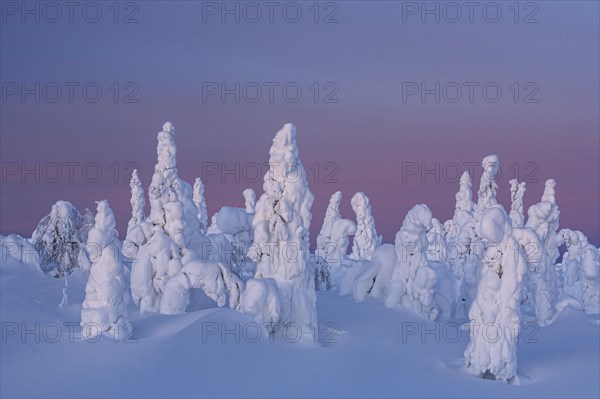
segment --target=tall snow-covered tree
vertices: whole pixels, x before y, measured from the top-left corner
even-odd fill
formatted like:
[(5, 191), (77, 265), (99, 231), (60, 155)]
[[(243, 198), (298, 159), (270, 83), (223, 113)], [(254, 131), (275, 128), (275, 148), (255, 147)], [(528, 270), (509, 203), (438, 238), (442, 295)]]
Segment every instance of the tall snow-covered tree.
[(134, 169), (130, 180), (131, 197), (130, 202), (132, 210), (132, 215), (128, 223), (127, 231), (128, 233), (136, 226), (145, 220), (144, 208), (145, 206), (144, 191), (141, 182), (139, 178), (137, 169)]
[(98, 202), (94, 227), (90, 230), (88, 244), (89, 251), (92, 255), (93, 262), (85, 291), (86, 295), (82, 305), (81, 318), (82, 334), (88, 338), (93, 338), (101, 334), (106, 334), (121, 339), (123, 338), (127, 322), (127, 305), (129, 301), (129, 294), (126, 270), (122, 261), (120, 243), (116, 235), (116, 223), (114, 215), (106, 200)]
[(365, 260), (370, 260), (376, 248), (381, 245), (382, 237), (377, 235), (374, 219), (372, 215), (371, 208), (368, 197), (362, 192), (358, 192), (352, 197), (351, 202), (352, 207), (356, 215), (357, 227), (354, 239), (352, 252), (349, 258), (356, 260), (364, 259)]
[(472, 186), (470, 174), (466, 171), (461, 175), (459, 190), (455, 196), (455, 210), (453, 219), (445, 223), (448, 227), (446, 238), (446, 262), (452, 270), (454, 278), (453, 312), (456, 317), (466, 316), (471, 303), (475, 295), (477, 266), (471, 246), (474, 235), (474, 204), (472, 198)]
[(489, 155), (483, 159), (481, 165), (483, 169), (482, 175), (480, 179), (480, 184), (478, 192), (478, 198), (474, 213), (475, 220), (479, 221), (484, 211), (490, 207), (497, 204), (496, 196), (497, 188), (497, 184), (495, 180), (497, 172), (500, 166), (498, 156), (494, 155)]
[[(264, 192), (256, 204), (256, 212), (253, 220), (254, 240), (248, 256), (258, 263), (255, 279), (248, 282), (242, 301), (242, 309), (253, 309), (249, 316), (273, 323), (295, 323), (300, 327), (303, 339), (317, 339), (317, 325), (316, 296), (314, 274), (309, 262), (309, 229), (311, 221), (311, 208), (314, 198), (308, 187), (305, 170), (299, 158), (296, 140), (296, 127), (292, 124), (286, 124), (276, 135), (270, 150), (270, 170), (265, 174), (263, 187)], [(263, 302), (256, 306), (247, 307), (243, 302), (254, 303), (256, 297), (267, 298), (260, 294), (268, 291), (269, 281), (274, 281), (282, 310), (268, 320), (264, 320), (263, 310), (269, 305)], [(273, 324), (270, 333), (276, 334), (281, 329), (281, 325)]]
[(66, 274), (70, 274), (75, 267), (81, 267), (84, 271), (89, 271), (90, 263), (85, 247), (85, 238), (81, 230), (83, 226), (83, 219), (80, 213), (72, 204), (66, 201), (58, 201), (52, 206), (51, 213), (41, 220), (32, 235), (32, 243), (40, 255), (40, 263), (43, 269), (52, 271), (58, 277), (62, 277)]
[(497, 204), (485, 209), (479, 222), (478, 231), (487, 244), (483, 263), (481, 279), (479, 280), (476, 298), (469, 311), (471, 338), (465, 353), (466, 367), (475, 375), (486, 378), (493, 378), (506, 381), (512, 381), (516, 375), (517, 365), (517, 338), (520, 326), (520, 314), (519, 309), (522, 281), (526, 271), (525, 255), (513, 236), (511, 222), (503, 208)]
[(196, 206), (198, 210), (197, 217), (200, 225), (200, 229), (202, 233), (206, 233), (208, 226), (208, 214), (205, 200), (204, 191), (205, 191), (203, 182), (200, 178), (196, 178), (193, 188), (193, 201)]
[(523, 197), (526, 190), (526, 185), (524, 181), (520, 183), (515, 179), (510, 180), (511, 202), (511, 209), (509, 215), (512, 221), (513, 227), (523, 227), (524, 223)]
[(201, 233), (198, 223), (198, 209), (192, 200), (192, 187), (178, 176), (176, 161), (177, 150), (174, 138), (174, 126), (167, 121), (158, 135), (157, 154), (158, 158), (149, 193), (151, 212), (145, 223), (147, 235), (132, 266), (131, 281), (131, 290), (134, 302), (140, 307), (141, 313), (156, 312), (167, 314), (175, 314), (185, 312), (190, 300), (189, 290), (193, 288), (201, 289), (221, 307), (227, 302), (227, 289), (229, 293), (229, 306), (236, 308), (239, 304), (239, 296), (244, 284), (221, 263), (210, 262), (204, 251), (211, 242)]

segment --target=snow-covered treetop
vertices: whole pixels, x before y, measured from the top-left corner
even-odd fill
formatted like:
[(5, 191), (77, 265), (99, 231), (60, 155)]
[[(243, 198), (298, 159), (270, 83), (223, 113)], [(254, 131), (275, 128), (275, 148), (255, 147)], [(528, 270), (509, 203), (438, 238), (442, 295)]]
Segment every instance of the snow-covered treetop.
[(526, 186), (525, 182), (518, 183), (517, 179), (510, 180), (511, 202), (511, 206), (510, 217), (513, 223), (513, 227), (522, 227), (524, 224), (523, 197), (526, 190)]
[[(396, 242), (409, 243), (416, 243), (421, 244), (425, 240), (426, 242), (426, 232), (432, 228), (432, 212), (425, 204), (420, 204), (414, 206), (407, 214), (404, 220), (401, 228), (396, 237)], [(421, 251), (427, 248), (419, 248)]]
[(163, 126), (163, 130), (158, 133), (158, 139), (157, 152), (158, 160), (154, 171), (164, 171), (176, 168), (176, 147), (174, 139), (174, 127), (170, 122), (166, 122)]
[(496, 174), (500, 165), (498, 155), (489, 155), (484, 158), (481, 163), (483, 171), (480, 181), (480, 185), (478, 193), (478, 208), (485, 209), (496, 204), (496, 195), (497, 185), (495, 181)]
[(555, 204), (556, 202), (555, 193), (555, 189), (556, 183), (554, 179), (550, 179), (545, 182), (545, 186), (543, 195), (541, 200), (549, 202)]
[(254, 190), (250, 188), (248, 188), (243, 191), (243, 196), (245, 200), (245, 211), (248, 213), (255, 213), (256, 199), (256, 195)]
[(339, 190), (331, 196), (329, 204), (327, 208), (324, 221), (320, 231), (320, 235), (329, 237), (334, 223), (341, 218), (339, 207), (342, 198), (342, 194)]
[(132, 209), (132, 216), (129, 222), (127, 231), (129, 231), (134, 227), (143, 221), (145, 217), (144, 212), (145, 201), (144, 196), (144, 191), (141, 182), (139, 178), (137, 169), (134, 169), (130, 181), (131, 195), (131, 199), (130, 201)]
[(204, 191), (205, 191), (203, 182), (200, 178), (196, 178), (193, 188), (193, 201), (197, 208), (197, 216), (200, 226), (201, 232), (206, 232), (208, 227), (208, 214), (205, 200)]
[(455, 226), (459, 228), (472, 219), (474, 204), (472, 200), (472, 185), (469, 173), (466, 171), (461, 175), (459, 190), (455, 196), (456, 203), (455, 208), (454, 222)]

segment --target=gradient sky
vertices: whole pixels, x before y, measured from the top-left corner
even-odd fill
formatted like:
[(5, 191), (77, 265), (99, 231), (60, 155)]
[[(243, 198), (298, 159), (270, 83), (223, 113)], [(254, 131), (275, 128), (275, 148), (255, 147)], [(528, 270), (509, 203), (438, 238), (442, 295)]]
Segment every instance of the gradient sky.
[[(556, 178), (561, 226), (583, 231), (597, 246), (600, 241), (599, 3), (595, 1), (535, 1), (536, 8), (522, 9), (515, 24), (512, 2), (498, 2), (503, 13), (498, 23), (486, 22), (479, 7), (470, 23), (465, 12), (457, 24), (444, 21), (443, 17), (454, 18), (449, 8), (439, 22), (403, 13), (403, 2), (375, 1), (336, 2), (334, 7), (321, 4), (320, 23), (314, 23), (313, 2), (295, 2), (304, 11), (299, 22), (290, 24), (282, 17), (281, 4), (270, 23), (266, 14), (256, 23), (203, 15), (203, 2), (136, 1), (134, 9), (121, 6), (118, 23), (113, 22), (112, 2), (96, 2), (103, 11), (99, 23), (88, 23), (77, 8), (70, 23), (66, 9), (57, 24), (43, 20), (54, 18), (54, 10), (41, 11), (39, 24), (30, 16), (24, 21), (2, 2), (0, 71), (3, 95), (0, 114), (2, 177), (0, 196), (0, 233), (29, 235), (57, 199), (72, 201), (80, 210), (95, 207), (94, 200), (108, 199), (117, 216), (118, 229), (123, 237), (130, 214), (128, 178), (132, 161), (138, 168), (146, 192), (156, 159), (156, 134), (167, 119), (175, 124), (179, 174), (190, 183), (215, 163), (232, 170), (239, 162), (239, 174), (206, 176), (206, 198), (210, 215), (224, 205), (243, 206), (242, 190), (249, 186), (261, 193), (262, 178), (256, 181), (254, 163), (266, 163), (273, 134), (287, 121), (297, 124), (301, 159), (309, 172), (310, 187), (316, 198), (313, 208), (312, 241), (317, 235), (330, 194), (340, 189), (344, 194), (342, 214), (354, 218), (348, 201), (354, 192), (363, 191), (369, 196), (379, 232), (391, 243), (408, 210), (417, 203), (425, 203), (442, 222), (452, 216), (457, 188), (455, 165), (478, 162), (487, 154), (498, 154), (502, 164), (498, 197), (505, 206), (510, 206), (508, 181), (517, 174), (527, 181), (526, 207), (540, 200), (545, 179)], [(231, 95), (222, 103), (216, 95), (203, 102), (203, 83), (297, 82), (304, 91), (299, 103), (286, 102), (278, 89), (273, 102), (234, 102)], [(413, 96), (402, 102), (403, 82), (425, 82), (429, 86), (451, 82), (495, 82), (504, 90), (498, 103), (485, 102), (478, 88), (472, 103), (465, 97), (454, 103)], [(32, 96), (8, 95), (11, 82), (19, 84), (79, 82), (73, 102), (68, 101), (66, 88), (59, 102), (50, 104), (51, 91), (36, 104)], [(312, 83), (338, 85), (337, 103), (313, 102)], [(104, 91), (98, 103), (89, 103), (82, 98), (81, 85), (96, 81)], [(432, 170), (438, 161), (440, 173), (423, 176), (402, 174), (413, 162)], [(122, 103), (126, 82), (137, 84), (136, 103)], [(537, 103), (523, 103), (527, 82), (535, 83)], [(23, 174), (23, 168), (33, 168), (40, 162), (40, 184), (34, 174)], [(110, 86), (119, 81), (121, 100), (116, 104)], [(509, 86), (519, 81), (520, 97), (516, 104)], [(62, 177), (56, 182), (47, 181), (55, 177), (54, 163), (61, 165)], [(77, 162), (72, 183), (65, 162)], [(338, 22), (326, 24), (321, 20), (333, 11)], [(121, 20), (132, 11), (138, 22), (126, 24)], [(99, 165), (103, 175), (94, 183), (94, 165)], [(536, 23), (522, 23), (525, 17), (535, 11)], [(476, 168), (474, 192), (477, 188), (481, 169)], [(92, 163), (86, 176), (82, 176), (85, 163)], [(333, 171), (336, 182), (324, 178)]]

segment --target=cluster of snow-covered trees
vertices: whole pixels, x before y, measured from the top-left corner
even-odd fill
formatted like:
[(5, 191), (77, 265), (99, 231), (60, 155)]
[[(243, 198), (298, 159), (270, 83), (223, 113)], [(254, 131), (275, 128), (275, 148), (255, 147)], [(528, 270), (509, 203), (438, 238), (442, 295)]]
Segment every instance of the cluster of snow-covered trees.
[[(72, 204), (59, 200), (38, 226), (29, 240), (15, 235), (0, 237), (4, 254), (26, 262), (26, 254), (36, 252), (35, 262), (54, 277), (66, 276), (77, 266), (90, 274), (82, 309), (82, 327), (94, 322), (100, 328), (84, 330), (88, 334), (117, 335), (127, 322), (127, 305), (131, 300), (142, 313), (176, 314), (209, 306), (228, 306), (263, 324), (268, 333), (276, 337), (287, 324), (294, 323), (306, 341), (318, 340), (317, 290), (335, 290), (341, 295), (351, 294), (357, 302), (372, 297), (380, 299), (386, 307), (404, 308), (430, 321), (453, 319), (468, 322), (473, 334), (465, 353), (466, 365), (475, 374), (510, 381), (516, 376), (516, 337), (523, 317), (544, 326), (553, 322), (566, 303), (575, 303), (587, 313), (600, 313), (600, 253), (580, 231), (560, 230), (554, 180), (548, 180), (541, 200), (524, 212), (525, 182), (510, 181), (511, 205), (508, 211), (496, 201), (498, 156), (485, 156), (475, 203), (468, 171), (461, 176), (453, 217), (442, 224), (426, 205), (415, 205), (405, 217), (393, 244), (381, 242), (367, 195), (359, 191), (350, 200), (356, 220), (341, 217), (342, 192), (332, 194), (313, 254), (309, 249), (313, 198), (298, 151), (295, 126), (287, 123), (275, 136), (269, 154), (270, 170), (264, 175), (263, 192), (258, 198), (251, 188), (243, 192), (244, 208), (224, 206), (209, 221), (202, 180), (197, 178), (192, 186), (178, 176), (174, 127), (168, 121), (158, 133), (157, 161), (148, 191), (149, 214), (145, 214), (146, 197), (137, 169), (130, 180), (132, 214), (123, 243), (117, 238), (115, 218), (106, 200), (98, 202), (95, 220), (88, 210), (82, 216)], [(501, 340), (491, 340), (475, 331), (491, 324), (500, 328)], [(560, 246), (567, 249), (560, 263)]]

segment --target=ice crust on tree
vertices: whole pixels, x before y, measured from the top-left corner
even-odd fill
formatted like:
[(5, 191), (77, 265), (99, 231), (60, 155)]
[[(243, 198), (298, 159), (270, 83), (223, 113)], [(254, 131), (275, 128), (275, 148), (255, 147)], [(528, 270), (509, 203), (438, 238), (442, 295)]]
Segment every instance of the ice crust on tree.
[(511, 382), (517, 374), (516, 338), (520, 327), (520, 314), (519, 309), (522, 282), (526, 271), (525, 255), (513, 236), (511, 222), (503, 208), (497, 204), (486, 209), (482, 215), (478, 228), (481, 236), (487, 243), (476, 298), (469, 311), (471, 338), (465, 353), (466, 365), (470, 372), (481, 377), (493, 376), (493, 378)]
[(142, 241), (131, 271), (131, 289), (133, 300), (140, 308), (140, 313), (155, 312), (174, 314), (185, 312), (190, 300), (190, 289), (201, 288), (206, 295), (220, 306), (225, 304), (229, 292), (229, 305), (234, 308), (239, 306), (240, 293), (243, 289), (243, 283), (220, 262), (212, 262), (205, 252), (211, 241), (201, 232), (198, 220), (198, 209), (193, 200), (192, 187), (178, 176), (176, 164), (176, 155), (177, 151), (174, 138), (174, 126), (167, 121), (157, 136), (157, 161), (149, 193), (151, 211), (146, 221), (140, 225)]
[(84, 221), (78, 210), (70, 203), (66, 201), (58, 201), (52, 206), (51, 213), (42, 219), (33, 233), (31, 241), (40, 256), (40, 260), (43, 270), (49, 270), (59, 277), (70, 274), (75, 267), (81, 267), (84, 271), (88, 271), (91, 264), (85, 248), (85, 236), (81, 231)]
[[(298, 155), (295, 125), (287, 123), (275, 136), (269, 154), (270, 169), (264, 176), (263, 193), (256, 204), (256, 212), (253, 219), (254, 239), (248, 255), (257, 263), (256, 280), (271, 279), (275, 282), (283, 311), (279, 319), (282, 323), (295, 323), (300, 327), (303, 339), (317, 339), (317, 328), (316, 296), (314, 274), (309, 261), (309, 229), (311, 221), (311, 208), (314, 198), (308, 187), (306, 173)], [(253, 290), (266, 291), (265, 284), (249, 280), (242, 299), (242, 310), (246, 307), (243, 302), (263, 295)], [(263, 303), (259, 306), (266, 307), (268, 303)], [(252, 317), (260, 317), (252, 312)], [(261, 314), (259, 322), (263, 319)]]
[(382, 237), (377, 235), (375, 221), (372, 215), (370, 203), (368, 197), (362, 192), (358, 192), (351, 198), (351, 204), (356, 216), (357, 225), (353, 243), (353, 249), (350, 258), (356, 260), (364, 259), (365, 260), (370, 260), (376, 248), (381, 245)]
[(85, 299), (82, 304), (81, 317), (82, 334), (90, 339), (102, 334), (110, 335), (118, 339), (126, 336), (127, 318), (127, 306), (129, 302), (129, 294), (127, 272), (121, 257), (121, 245), (116, 234), (116, 223), (114, 215), (106, 200), (98, 202), (94, 226), (90, 231), (87, 246), (93, 260), (89, 278), (85, 290)]

